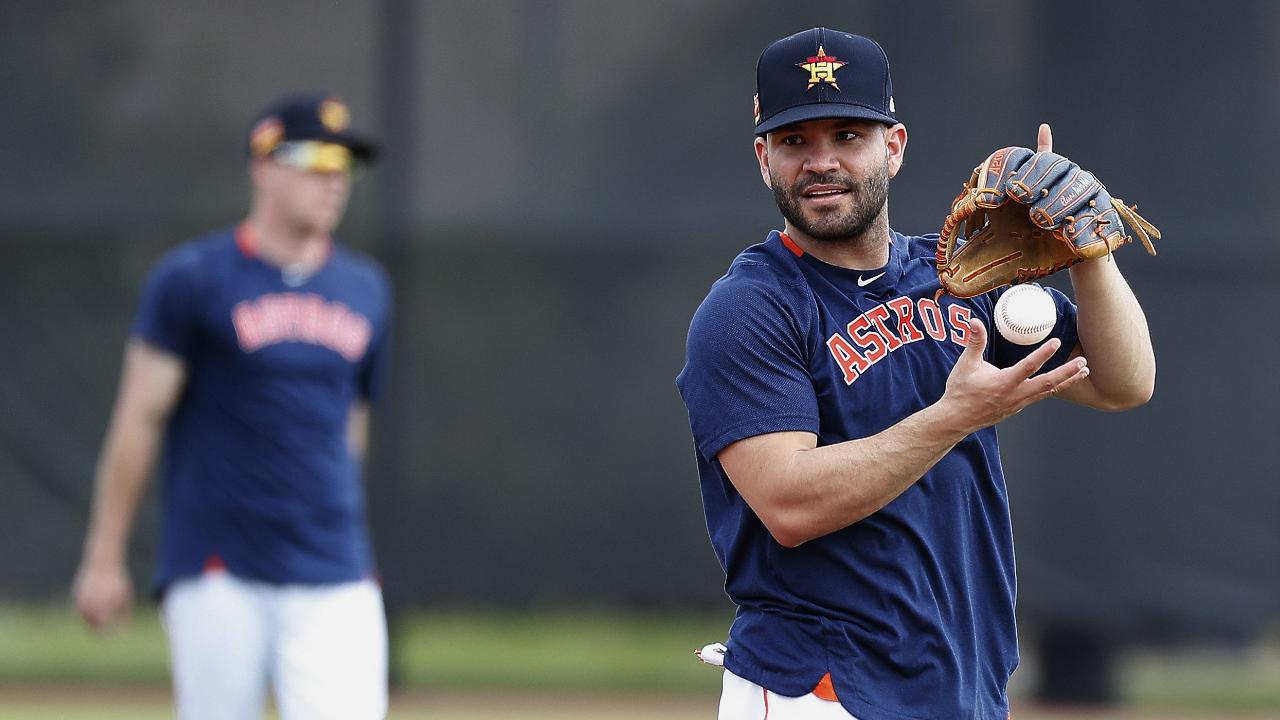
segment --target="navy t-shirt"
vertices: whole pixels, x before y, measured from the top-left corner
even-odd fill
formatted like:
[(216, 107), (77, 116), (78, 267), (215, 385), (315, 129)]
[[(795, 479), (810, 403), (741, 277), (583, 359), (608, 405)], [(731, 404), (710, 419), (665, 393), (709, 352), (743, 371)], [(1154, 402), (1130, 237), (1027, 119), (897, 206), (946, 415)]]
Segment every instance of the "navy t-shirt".
[[(786, 236), (776, 232), (738, 256), (695, 313), (689, 332), (686, 365), (676, 380), (689, 412), (710, 539), (726, 575), (726, 591), (738, 606), (724, 663), (731, 672), (784, 696), (806, 695), (828, 671), (843, 707), (861, 720), (1006, 719), (1006, 684), (1018, 660), (1014, 614), (1015, 581), (1011, 523), (994, 427), (967, 436), (905, 492), (874, 514), (843, 529), (789, 549), (776, 542), (727, 477), (716, 454), (739, 439), (780, 431), (812, 431), (822, 446), (874, 435), (942, 398), (948, 376), (967, 340), (967, 318), (977, 315), (988, 329), (998, 291), (966, 300), (937, 294), (936, 236), (909, 237), (891, 231), (890, 259), (881, 270), (855, 271), (827, 264), (805, 253)], [(1060, 318), (1053, 332), (1064, 344), (1045, 369), (1064, 363), (1077, 341), (1074, 304), (1052, 289)], [(991, 331), (985, 359), (1004, 368), (1036, 347), (1013, 345)]]
[(354, 399), (376, 397), (384, 374), (391, 309), (390, 284), (377, 264), (335, 245), (326, 263), (309, 278), (290, 278), (256, 256), (245, 230), (230, 228), (180, 246), (161, 259), (150, 275), (134, 324), (134, 335), (183, 359), (189, 375), (167, 429), (161, 469), (161, 543), (154, 587), (160, 592), (176, 579), (200, 573), (211, 562), (240, 576), (271, 583), (319, 584), (357, 580), (371, 575), (373, 562), (365, 521), (360, 465), (347, 446), (347, 419)]

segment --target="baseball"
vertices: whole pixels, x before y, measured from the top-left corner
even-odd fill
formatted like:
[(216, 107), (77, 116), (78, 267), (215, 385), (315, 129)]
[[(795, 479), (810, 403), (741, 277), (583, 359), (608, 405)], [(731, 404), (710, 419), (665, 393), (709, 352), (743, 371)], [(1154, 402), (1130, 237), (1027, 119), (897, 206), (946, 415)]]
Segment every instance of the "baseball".
[(1055, 303), (1047, 291), (1035, 284), (1015, 285), (1000, 296), (994, 310), (994, 323), (1001, 336), (1017, 345), (1031, 345), (1044, 340), (1052, 330), (1056, 323), (1057, 315)]

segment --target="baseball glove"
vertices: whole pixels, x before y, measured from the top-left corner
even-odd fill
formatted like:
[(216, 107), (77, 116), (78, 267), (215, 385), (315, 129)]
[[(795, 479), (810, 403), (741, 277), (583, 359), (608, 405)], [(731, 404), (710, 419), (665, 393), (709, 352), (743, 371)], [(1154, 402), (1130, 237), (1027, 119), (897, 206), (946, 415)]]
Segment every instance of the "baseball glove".
[[(1160, 231), (1121, 200), (1112, 198), (1095, 176), (1059, 154), (1008, 146), (992, 153), (976, 169), (953, 205), (943, 225), (937, 247), (937, 270), (944, 291), (960, 298), (973, 297), (1005, 285), (1022, 283), (1050, 275), (1084, 260), (1103, 257), (1133, 239), (1124, 232), (1127, 222), (1152, 256), (1156, 254), (1151, 238), (1160, 239)], [(958, 238), (963, 227), (965, 241)]]

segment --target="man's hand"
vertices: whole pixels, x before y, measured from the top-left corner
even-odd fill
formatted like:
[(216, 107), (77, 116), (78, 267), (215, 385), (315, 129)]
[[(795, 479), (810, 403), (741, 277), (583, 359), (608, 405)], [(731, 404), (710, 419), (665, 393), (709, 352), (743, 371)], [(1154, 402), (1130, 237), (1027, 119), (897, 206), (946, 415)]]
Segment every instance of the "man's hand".
[(1086, 378), (1090, 374), (1085, 358), (1078, 357), (1043, 375), (1032, 377), (1059, 348), (1061, 343), (1057, 338), (1051, 338), (1025, 358), (1009, 368), (999, 369), (984, 360), (983, 356), (987, 343), (987, 330), (980, 320), (971, 317), (968, 343), (949, 376), (944, 394), (937, 406), (945, 410), (956, 431), (965, 435), (995, 424), (1032, 404), (1064, 390)]
[(89, 626), (100, 632), (110, 627), (115, 620), (128, 616), (132, 609), (133, 591), (127, 569), (123, 563), (92, 561), (86, 558), (81, 564), (73, 581), (72, 594), (77, 611)]

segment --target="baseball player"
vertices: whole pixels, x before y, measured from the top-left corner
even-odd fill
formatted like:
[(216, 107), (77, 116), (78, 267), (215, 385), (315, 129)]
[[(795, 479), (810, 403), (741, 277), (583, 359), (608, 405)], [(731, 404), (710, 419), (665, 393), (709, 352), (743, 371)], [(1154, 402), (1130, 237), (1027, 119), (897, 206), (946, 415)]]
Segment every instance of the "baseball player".
[(387, 632), (364, 516), (361, 470), (369, 429), (369, 404), (383, 382), (392, 307), (389, 282), (381, 267), (334, 242), (331, 237), (347, 206), (353, 163), (371, 158), (372, 144), (349, 132), (349, 109), (339, 98), (320, 95), (288, 97), (269, 109), (254, 124), (248, 139), (252, 205), (246, 220), (183, 245), (159, 260), (147, 283), (126, 349), (120, 388), (98, 465), (92, 514), (72, 594), (78, 610), (90, 626), (100, 629), (128, 611), (133, 596), (126, 566), (127, 542), (135, 511), (157, 456), (161, 457), (161, 544), (154, 582), (169, 643), (178, 717), (196, 720), (262, 717), (268, 677), (281, 718), (381, 718), (387, 711)]
[[(1038, 346), (1018, 346), (988, 333), (996, 292), (964, 300), (941, 293), (935, 261), (937, 236), (912, 237), (889, 228), (887, 186), (903, 164), (908, 134), (896, 116), (886, 55), (874, 40), (817, 27), (774, 42), (758, 59), (755, 149), (760, 171), (784, 218), (784, 228), (742, 252), (712, 288), (691, 321), (685, 366), (676, 381), (689, 411), (710, 538), (726, 575), (726, 590), (738, 607), (727, 644), (720, 719), (855, 718), (862, 720), (1006, 719), (1006, 683), (1018, 661), (1014, 620), (1015, 576), (1009, 507), (993, 425), (1052, 394), (1093, 408), (1120, 409), (1143, 404), (1154, 390), (1154, 358), (1142, 311), (1110, 256), (1070, 268), (1078, 306), (1054, 290), (1059, 320), (1050, 338)], [(1051, 152), (1049, 128), (1041, 125), (1038, 150)]]

